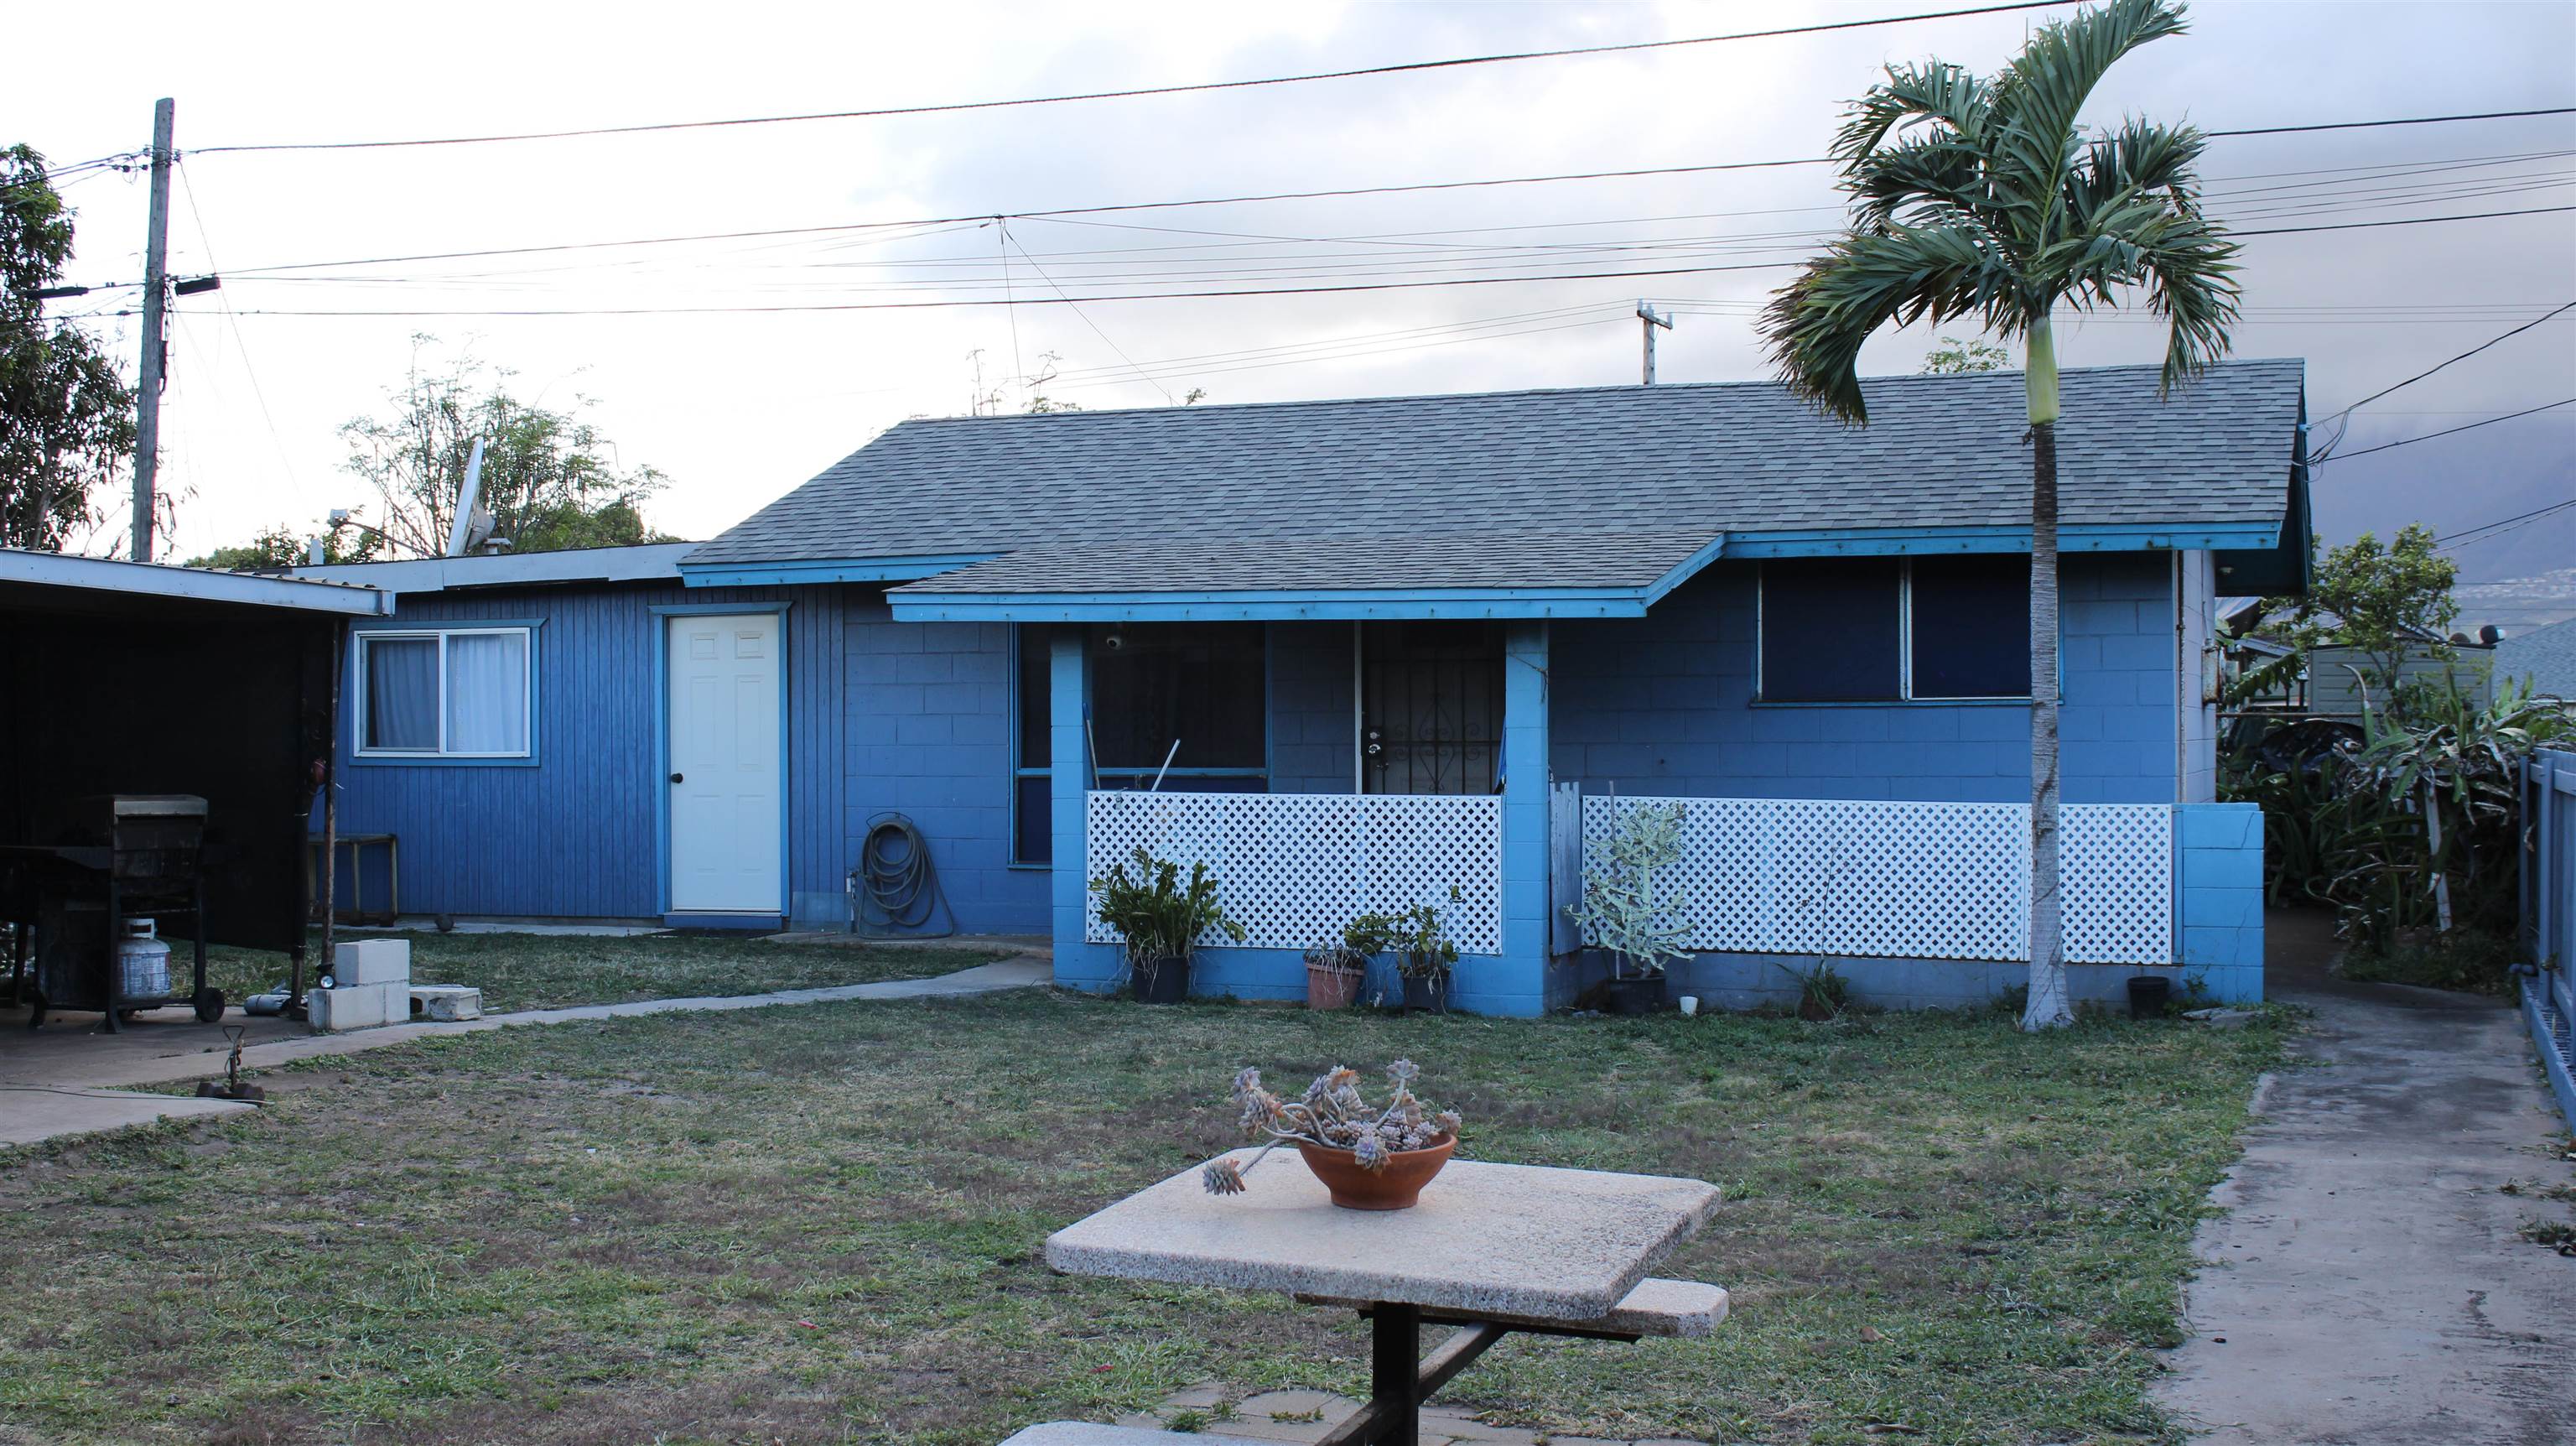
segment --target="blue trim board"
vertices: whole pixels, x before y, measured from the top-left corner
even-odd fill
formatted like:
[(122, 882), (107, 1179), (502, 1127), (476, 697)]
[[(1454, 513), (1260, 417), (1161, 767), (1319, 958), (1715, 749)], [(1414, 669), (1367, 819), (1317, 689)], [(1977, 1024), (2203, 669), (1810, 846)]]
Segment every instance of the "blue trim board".
[[(674, 616), (776, 615), (780, 622), (779, 635), (776, 763), (779, 777), (779, 895), (776, 918), (786, 917), (792, 904), (792, 817), (794, 807), (790, 717), (792, 698), (789, 675), (793, 652), (788, 635), (790, 599), (720, 604), (658, 604), (647, 608), (657, 634), (648, 648), (652, 658), (656, 881), (655, 912), (687, 920), (764, 917), (759, 915), (671, 914), (671, 831), (668, 787), (669, 761), (668, 619)], [(756, 927), (711, 923), (707, 927)]]
[(1002, 621), (1025, 622), (1364, 620), (1377, 619), (1496, 619), (1562, 617), (1643, 617), (1646, 611), (1648, 587), (1575, 589), (1538, 588), (1337, 590), (1333, 591), (1228, 591), (1007, 594), (888, 593), (887, 598), (896, 621)]
[[(406, 622), (389, 617), (353, 622), (347, 640), (348, 654), (343, 675), (350, 683), (342, 688), (347, 744), (341, 760), (354, 767), (483, 767), (532, 768), (542, 766), (542, 649), (544, 618), (447, 618)], [(388, 632), (398, 634), (499, 630), (525, 627), (529, 633), (529, 655), (527, 660), (529, 747), (525, 757), (436, 756), (412, 754), (366, 754), (359, 751), (359, 695), (365, 684), (358, 639), (365, 634)]]
[(1000, 553), (985, 552), (726, 564), (681, 564), (678, 569), (687, 588), (914, 581), (978, 563), (994, 560)]

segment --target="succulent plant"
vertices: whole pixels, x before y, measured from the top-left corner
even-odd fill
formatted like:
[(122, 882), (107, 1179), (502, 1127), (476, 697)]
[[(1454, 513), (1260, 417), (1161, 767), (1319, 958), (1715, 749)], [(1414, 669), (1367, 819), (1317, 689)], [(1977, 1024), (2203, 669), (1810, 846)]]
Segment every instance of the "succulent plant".
[(1286, 1099), (1266, 1089), (1255, 1066), (1240, 1070), (1231, 1090), (1245, 1135), (1264, 1142), (1262, 1150), (1240, 1165), (1229, 1156), (1210, 1163), (1201, 1173), (1205, 1189), (1220, 1196), (1245, 1191), (1244, 1173), (1281, 1145), (1299, 1143), (1352, 1151), (1356, 1164), (1373, 1173), (1384, 1170), (1395, 1153), (1434, 1147), (1446, 1138), (1455, 1138), (1463, 1122), (1455, 1111), (1433, 1110), (1413, 1093), (1412, 1084), (1421, 1071), (1410, 1060), (1398, 1059), (1387, 1068), (1392, 1091), (1383, 1109), (1369, 1104), (1359, 1087), (1359, 1073), (1341, 1065), (1316, 1077), (1299, 1098)]

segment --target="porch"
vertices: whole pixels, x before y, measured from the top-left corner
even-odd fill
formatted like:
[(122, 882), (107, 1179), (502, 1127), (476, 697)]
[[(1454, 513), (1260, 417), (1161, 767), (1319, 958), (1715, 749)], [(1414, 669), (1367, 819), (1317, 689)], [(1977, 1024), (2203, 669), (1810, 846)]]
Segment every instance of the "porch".
[[(1021, 771), (1023, 829), (1044, 797), (1059, 983), (1109, 991), (1125, 979), (1116, 936), (1095, 918), (1085, 885), (1139, 846), (1183, 863), (1206, 862), (1246, 939), (1203, 938), (1194, 989), (1245, 998), (1301, 999), (1302, 958), (1358, 914), (1440, 906), (1462, 957), (1451, 993), (1458, 1009), (1525, 1016), (1568, 1004), (1604, 972), (1564, 910), (1580, 897), (1583, 861), (1625, 808), (1681, 802), (1688, 846), (1679, 881), (1689, 959), (1673, 969), (1681, 989), (1730, 1008), (1796, 997), (1788, 966), (1830, 961), (1864, 1002), (1892, 1007), (1972, 1007), (2026, 978), (2028, 831), (2025, 708), (2008, 699), (1804, 708), (1759, 698), (1751, 578), (1719, 569), (1643, 619), (1274, 623), (1245, 628), (1242, 655), (1197, 654), (1199, 685), (1242, 693), (1235, 710), (1262, 722), (1175, 721), (1176, 670), (1147, 682), (1156, 648), (1210, 634), (1147, 623), (1088, 629), (1056, 626), (1033, 657), (1023, 636), (1022, 703), (1045, 691), (1044, 758), (1078, 764)], [(2146, 569), (2103, 566), (2079, 574), (2067, 610), (2071, 649), (2065, 915), (2076, 998), (2116, 1002), (2133, 974), (2158, 973), (2231, 1002), (2260, 998), (2260, 824), (2250, 807), (2174, 801), (2185, 769), (2143, 767), (2183, 709), (2175, 659), (2132, 653), (2106, 668), (2103, 617), (2142, 635), (2164, 627), (2172, 596), (2137, 598)], [(1810, 754), (1868, 759), (1869, 777), (1829, 778)], [(1239, 736), (1236, 754), (1203, 745), (1210, 724)], [(1651, 708), (1618, 709), (1619, 690), (1651, 690)], [(1583, 679), (1580, 697), (1551, 696), (1565, 678)]]

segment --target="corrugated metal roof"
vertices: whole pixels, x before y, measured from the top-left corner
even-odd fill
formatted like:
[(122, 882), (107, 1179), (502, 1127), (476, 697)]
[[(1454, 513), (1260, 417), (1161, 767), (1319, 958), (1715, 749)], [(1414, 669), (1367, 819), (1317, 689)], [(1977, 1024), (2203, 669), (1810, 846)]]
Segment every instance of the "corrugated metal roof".
[[(1135, 580), (1083, 561), (1111, 553), (1216, 569), (1247, 586), (1281, 586), (1328, 568), (1331, 551), (1369, 577), (1441, 537), (1445, 556), (1474, 557), (1473, 538), (1563, 538), (1552, 581), (1581, 584), (1633, 573), (1722, 532), (1998, 527), (2027, 523), (2029, 479), (2022, 377), (1996, 373), (1882, 378), (1864, 383), (1872, 424), (1857, 429), (1823, 418), (1773, 383), (1677, 385), (907, 421), (688, 556), (688, 567), (1044, 548), (1056, 588), (1076, 566), (1094, 587)], [(2066, 526), (2120, 525), (2167, 529), (2274, 526), (2282, 519), (2305, 368), (2295, 359), (2227, 362), (2169, 400), (2158, 399), (2154, 367), (2085, 368), (2065, 373), (2060, 441), (2062, 519)], [(973, 573), (1035, 585), (1037, 559), (1002, 559), (925, 585), (951, 587)], [(1344, 539), (1376, 539), (1364, 570)], [(1538, 562), (1543, 549), (1526, 541), (1512, 567)], [(1156, 550), (1180, 540), (1216, 546)]]

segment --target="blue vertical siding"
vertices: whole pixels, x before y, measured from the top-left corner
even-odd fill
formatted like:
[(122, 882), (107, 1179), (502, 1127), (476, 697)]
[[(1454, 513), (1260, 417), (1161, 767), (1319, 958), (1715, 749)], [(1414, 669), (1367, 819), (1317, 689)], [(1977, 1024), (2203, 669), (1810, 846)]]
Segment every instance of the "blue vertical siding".
[[(2028, 710), (2015, 705), (1751, 706), (1755, 683), (1756, 566), (1722, 561), (1659, 603), (1645, 620), (1562, 620), (1555, 625), (1552, 766), (1559, 781), (1581, 781), (1587, 791), (1666, 792), (1686, 795), (1990, 801), (2028, 798)], [(2169, 559), (2163, 553), (2068, 556), (2062, 582), (2064, 797), (2070, 803), (2165, 802), (2174, 798), (2174, 639)]]

